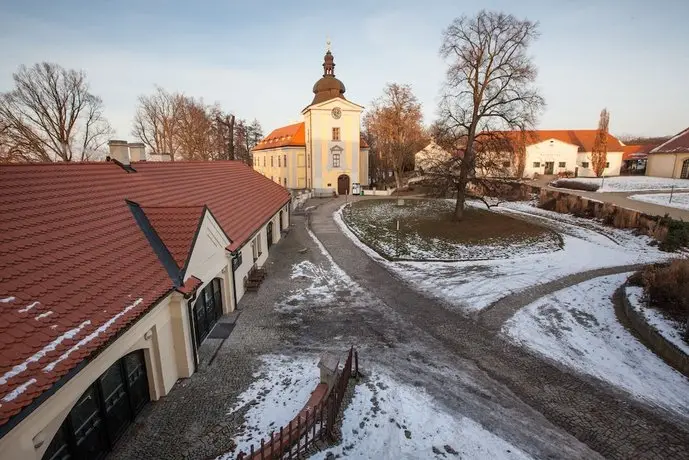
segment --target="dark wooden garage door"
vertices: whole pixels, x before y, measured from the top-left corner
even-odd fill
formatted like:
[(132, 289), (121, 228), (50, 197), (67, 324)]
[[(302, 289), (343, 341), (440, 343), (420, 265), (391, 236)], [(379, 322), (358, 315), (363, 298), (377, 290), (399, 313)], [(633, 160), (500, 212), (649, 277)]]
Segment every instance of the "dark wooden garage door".
[(200, 344), (208, 335), (222, 314), (221, 280), (217, 278), (202, 290), (197, 301), (195, 302), (194, 307), (195, 337), (197, 344)]
[(124, 357), (114, 364), (93, 383), (77, 402), (59, 429), (43, 457), (44, 460), (91, 459), (99, 460), (105, 457), (126, 430), (136, 416), (150, 399), (143, 350), (138, 350)]

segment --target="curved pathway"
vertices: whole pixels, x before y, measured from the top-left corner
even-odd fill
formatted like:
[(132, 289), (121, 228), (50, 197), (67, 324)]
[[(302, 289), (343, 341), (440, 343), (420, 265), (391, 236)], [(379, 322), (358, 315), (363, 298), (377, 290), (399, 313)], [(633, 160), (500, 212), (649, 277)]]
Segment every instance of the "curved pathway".
[(640, 270), (645, 266), (637, 264), (595, 269), (570, 275), (555, 280), (531, 287), (525, 290), (509, 294), (478, 313), (479, 323), (488, 330), (496, 334), (500, 331), (504, 323), (522, 308), (539, 299), (555, 292), (598, 277)]
[[(673, 419), (667, 414), (659, 414), (620, 391), (599, 381), (572, 372), (510, 343), (496, 334), (502, 321), (529, 299), (583, 280), (609, 273), (592, 271), (548, 283), (542, 290), (527, 291), (523, 298), (513, 297), (493, 305), (480, 321), (454, 313), (437, 300), (428, 298), (413, 289), (370, 258), (341, 232), (333, 220), (332, 213), (345, 201), (337, 199), (321, 203), (313, 212), (310, 219), (312, 230), (337, 264), (363, 288), (373, 293), (402, 317), (412, 322), (439, 342), (446, 350), (458, 358), (470, 361), (490, 378), (503, 386), (554, 424), (562, 428), (604, 456), (611, 458), (689, 458), (689, 431), (684, 420)], [(611, 269), (625, 272), (634, 266)]]

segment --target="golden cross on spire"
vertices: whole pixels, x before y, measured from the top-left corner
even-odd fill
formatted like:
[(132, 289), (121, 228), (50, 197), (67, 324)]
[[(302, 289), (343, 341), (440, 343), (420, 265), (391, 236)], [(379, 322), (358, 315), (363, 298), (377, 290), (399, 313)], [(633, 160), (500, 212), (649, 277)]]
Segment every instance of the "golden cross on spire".
[(329, 37), (327, 37), (326, 40), (326, 48), (327, 52), (330, 52), (331, 50), (331, 42)]

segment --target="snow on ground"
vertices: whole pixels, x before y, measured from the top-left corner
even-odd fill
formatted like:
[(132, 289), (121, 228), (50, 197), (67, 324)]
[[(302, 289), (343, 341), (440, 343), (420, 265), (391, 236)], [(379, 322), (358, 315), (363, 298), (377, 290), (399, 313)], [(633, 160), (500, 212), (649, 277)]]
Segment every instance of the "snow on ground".
[(325, 459), (329, 452), (336, 456), (359, 459), (417, 459), (422, 458), (445, 459), (458, 458), (481, 459), (527, 459), (531, 457), (481, 426), (470, 418), (450, 414), (422, 389), (399, 383), (383, 373), (373, 372), (366, 383), (357, 385), (353, 399), (344, 412), (341, 444), (314, 455), (310, 459)]
[(346, 235), (373, 258), (390, 269), (416, 289), (444, 301), (451, 307), (467, 312), (479, 311), (507, 295), (572, 274), (593, 269), (666, 260), (669, 255), (648, 244), (653, 240), (645, 236), (636, 236), (630, 231), (606, 227), (596, 221), (548, 211), (536, 208), (525, 202), (505, 203), (494, 210), (530, 220), (552, 228), (561, 233), (565, 249), (543, 254), (525, 254), (519, 257), (501, 260), (450, 262), (392, 262), (383, 258), (359, 240), (343, 222), (340, 209), (334, 216), (335, 221)]
[(318, 358), (306, 356), (302, 357), (293, 357), (268, 355), (262, 358), (262, 366), (259, 372), (254, 375), (256, 379), (247, 390), (240, 395), (236, 404), (228, 415), (236, 411), (248, 406), (248, 410), (245, 415), (245, 430), (235, 439), (237, 446), (234, 452), (221, 455), (218, 460), (233, 460), (240, 451), (248, 452), (252, 443), (256, 449), (260, 444), (261, 438), (269, 438), (272, 431), (279, 431), (280, 426), (284, 426), (297, 415), (307, 402), (312, 392), (320, 381), (320, 374), (317, 366)]
[(659, 177), (641, 176), (618, 176), (620, 177), (590, 178), (559, 179), (557, 183), (561, 185), (571, 181), (603, 185), (596, 191), (601, 192), (627, 192), (649, 190), (668, 190), (674, 186), (676, 188), (689, 189), (689, 180), (685, 179), (675, 179)]
[(681, 209), (689, 210), (689, 193), (676, 193), (672, 194), (672, 201), (670, 202), (671, 194), (667, 193), (662, 194), (642, 194), (629, 196), (630, 199), (665, 206)]
[(643, 288), (636, 286), (626, 286), (626, 293), (632, 307), (643, 315), (647, 323), (654, 327), (665, 339), (672, 343), (689, 356), (689, 344), (682, 338), (683, 326), (680, 322), (667, 317), (661, 312), (656, 309), (648, 307)]
[(630, 393), (639, 399), (684, 416), (689, 416), (689, 380), (664, 362), (641, 343), (617, 321), (612, 298), (614, 291), (621, 286), (631, 273), (596, 278), (556, 292), (537, 301), (522, 309), (504, 325), (502, 333), (518, 343), (578, 371), (608, 382)]
[(360, 291), (360, 287), (337, 267), (333, 265), (318, 264), (305, 260), (295, 264), (292, 268), (291, 279), (305, 279), (310, 281), (310, 286), (292, 291), (275, 308), (281, 312), (290, 312), (298, 309), (306, 303), (310, 305), (327, 306), (336, 301), (338, 294), (346, 290), (349, 294)]

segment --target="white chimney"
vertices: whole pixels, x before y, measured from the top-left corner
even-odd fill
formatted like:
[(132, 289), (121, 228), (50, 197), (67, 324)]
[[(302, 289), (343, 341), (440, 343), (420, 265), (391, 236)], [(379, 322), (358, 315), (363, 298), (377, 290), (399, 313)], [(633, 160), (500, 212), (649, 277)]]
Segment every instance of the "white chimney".
[(130, 165), (129, 149), (127, 141), (121, 140), (111, 140), (108, 142), (109, 150), (109, 155), (112, 159), (116, 160), (125, 165)]
[(133, 162), (146, 161), (145, 145), (142, 143), (128, 143), (130, 161)]

